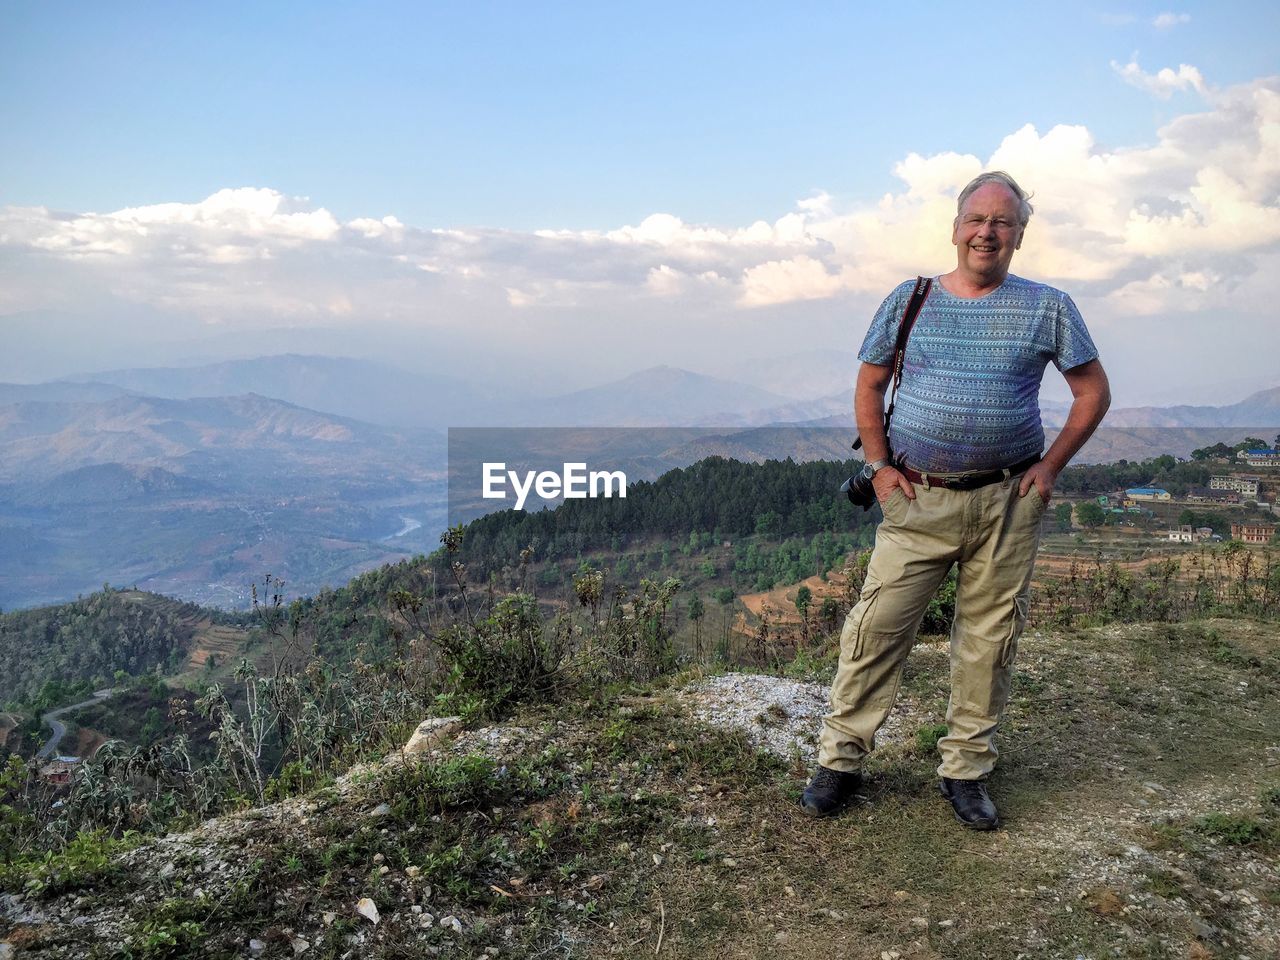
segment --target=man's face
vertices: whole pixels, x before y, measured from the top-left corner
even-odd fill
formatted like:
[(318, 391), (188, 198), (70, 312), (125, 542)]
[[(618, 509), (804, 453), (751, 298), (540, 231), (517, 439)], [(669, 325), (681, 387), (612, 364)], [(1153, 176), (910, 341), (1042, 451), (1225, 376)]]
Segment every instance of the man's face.
[(966, 201), (964, 207), (954, 223), (952, 241), (957, 247), (958, 269), (982, 280), (1002, 280), (1007, 273), (1014, 253), (1021, 245), (1023, 228), (1019, 223), (1019, 203), (1013, 192), (1001, 184), (989, 182), (973, 192)]

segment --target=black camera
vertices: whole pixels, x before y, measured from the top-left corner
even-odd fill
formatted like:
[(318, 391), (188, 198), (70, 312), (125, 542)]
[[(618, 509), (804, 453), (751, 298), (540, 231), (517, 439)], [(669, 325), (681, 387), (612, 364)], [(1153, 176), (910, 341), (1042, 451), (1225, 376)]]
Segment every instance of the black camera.
[(866, 477), (863, 472), (859, 472), (849, 477), (840, 487), (840, 491), (846, 494), (851, 503), (868, 511), (877, 498), (870, 478)]
[(840, 487), (841, 492), (845, 493), (852, 504), (868, 511), (877, 498), (871, 479), (865, 467), (863, 469), (848, 478)]
[[(860, 507), (865, 511), (870, 509), (878, 500), (872, 481), (874, 475), (876, 471), (868, 462), (862, 469), (847, 479), (840, 487), (840, 491), (846, 494), (851, 503)], [(880, 461), (881, 467), (891, 465), (894, 459), (890, 458)]]

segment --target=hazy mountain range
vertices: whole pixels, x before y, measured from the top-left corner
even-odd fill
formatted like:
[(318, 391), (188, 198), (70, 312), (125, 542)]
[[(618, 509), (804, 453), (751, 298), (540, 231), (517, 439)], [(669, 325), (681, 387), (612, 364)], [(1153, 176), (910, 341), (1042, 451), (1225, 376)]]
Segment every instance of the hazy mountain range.
[[(162, 367), (102, 371), (31, 386), (0, 384), (0, 405), (28, 400), (93, 400), (131, 393), (179, 399), (257, 394), (318, 411), (389, 426), (724, 426), (813, 421), (850, 414), (857, 361), (854, 353), (813, 351), (732, 366), (733, 376), (718, 377), (667, 366), (652, 367), (598, 386), (550, 396), (523, 394), (518, 384), (503, 392), (449, 376), (424, 376), (371, 360), (286, 354), (189, 367)], [(1106, 418), (1109, 427), (1230, 427), (1280, 422), (1280, 385), (1227, 405), (1115, 407)], [(1062, 425), (1069, 403), (1044, 400), (1041, 408), (1046, 428)]]
[[(287, 580), (293, 593), (309, 593), (344, 581), (364, 569), (431, 549), (444, 519), (444, 436), (438, 431), (380, 426), (312, 410), (258, 395), (178, 399), (122, 394), (103, 400), (30, 400), (0, 404), (0, 607), (63, 600), (111, 581), (226, 606), (242, 606), (250, 584), (269, 572)], [(6, 396), (73, 396), (60, 385), (8, 389)]]
[[(847, 458), (852, 437), (852, 354), (801, 354), (741, 370), (743, 381), (667, 367), (650, 368), (593, 388), (546, 396), (478, 389), (452, 377), (425, 377), (372, 361), (287, 354), (192, 367), (116, 370), (34, 385), (0, 384), (0, 606), (63, 600), (111, 580), (224, 606), (242, 603), (248, 584), (270, 571), (301, 594), (344, 581), (360, 569), (434, 548), (446, 520), (445, 425), (502, 426), (500, 459), (521, 462), (606, 458), (639, 480), (714, 454), (752, 460)], [(1169, 453), (1184, 456), (1197, 447), (1250, 434), (1270, 441), (1280, 427), (1280, 386), (1223, 406), (1138, 407), (1113, 410), (1080, 459), (1096, 462)], [(1067, 404), (1046, 402), (1041, 410), (1049, 433), (1065, 419)], [(805, 397), (794, 392), (807, 363), (815, 369)], [(528, 428), (556, 425), (577, 428), (549, 433)], [(634, 429), (600, 433), (603, 425)]]

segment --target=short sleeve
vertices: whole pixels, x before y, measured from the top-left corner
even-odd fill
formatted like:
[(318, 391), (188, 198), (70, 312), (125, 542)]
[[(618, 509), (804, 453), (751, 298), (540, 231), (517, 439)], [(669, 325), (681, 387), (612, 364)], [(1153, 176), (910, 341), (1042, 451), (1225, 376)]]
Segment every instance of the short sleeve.
[(1072, 369), (1097, 358), (1098, 351), (1079, 311), (1069, 295), (1060, 293), (1055, 324), (1055, 345), (1054, 364), (1061, 371)]
[(868, 330), (857, 358), (863, 362), (886, 366), (890, 365), (893, 361), (899, 324), (908, 299), (914, 287), (914, 280), (896, 287), (883, 302), (877, 311)]

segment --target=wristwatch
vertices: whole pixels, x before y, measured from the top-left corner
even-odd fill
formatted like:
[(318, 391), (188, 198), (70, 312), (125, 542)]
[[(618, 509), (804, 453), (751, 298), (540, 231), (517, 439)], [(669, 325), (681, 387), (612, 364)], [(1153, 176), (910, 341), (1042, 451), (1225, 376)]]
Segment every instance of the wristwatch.
[(870, 481), (878, 471), (891, 464), (891, 460), (883, 458), (875, 461), (866, 463), (862, 470), (862, 476)]

